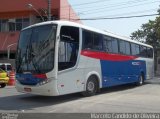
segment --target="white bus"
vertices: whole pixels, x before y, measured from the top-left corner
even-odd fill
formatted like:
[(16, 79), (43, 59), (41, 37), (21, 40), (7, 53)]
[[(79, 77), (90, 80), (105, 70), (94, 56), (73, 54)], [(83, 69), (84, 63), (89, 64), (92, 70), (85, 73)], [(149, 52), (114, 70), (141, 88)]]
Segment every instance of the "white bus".
[(79, 24), (71, 22), (65, 21), (49, 21), (47, 22), (39, 23), (26, 28), (21, 31), (18, 45), (16, 61), (16, 87), (17, 91), (27, 93), (42, 95), (54, 96), (80, 92), (86, 96), (90, 96), (96, 94), (101, 88), (124, 84), (132, 83), (136, 83), (138, 85), (142, 85), (145, 80), (153, 78), (154, 70), (154, 60), (153, 47), (149, 45), (138, 42), (109, 33)]

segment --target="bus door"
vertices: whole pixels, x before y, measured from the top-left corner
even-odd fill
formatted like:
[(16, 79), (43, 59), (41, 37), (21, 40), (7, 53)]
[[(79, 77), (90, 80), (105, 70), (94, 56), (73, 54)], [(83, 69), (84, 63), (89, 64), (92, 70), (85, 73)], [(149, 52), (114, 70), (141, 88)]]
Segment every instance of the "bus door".
[(67, 26), (62, 26), (60, 32), (60, 40), (59, 44), (58, 59), (58, 89), (60, 94), (65, 94), (70, 93), (77, 92), (83, 89), (82, 81), (83, 77), (83, 69), (79, 68), (78, 60), (79, 54), (79, 28), (75, 27)]

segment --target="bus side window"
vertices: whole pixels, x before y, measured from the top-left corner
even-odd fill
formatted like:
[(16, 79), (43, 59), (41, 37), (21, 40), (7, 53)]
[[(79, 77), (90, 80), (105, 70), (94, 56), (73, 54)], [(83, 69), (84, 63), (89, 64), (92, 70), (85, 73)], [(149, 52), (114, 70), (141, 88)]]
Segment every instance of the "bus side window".
[(151, 48), (147, 48), (147, 54), (148, 58), (153, 58), (153, 49)]
[(93, 47), (92, 48), (93, 44), (93, 32), (87, 31), (88, 30), (83, 30), (83, 38), (82, 36), (83, 40), (83, 49), (92, 49)]
[(112, 52), (112, 42), (111, 38), (107, 36), (103, 36), (103, 48), (105, 52)]
[(136, 44), (132, 43), (131, 44), (131, 49), (132, 55), (136, 55), (139, 56), (140, 54), (140, 46)]
[(103, 48), (105, 52), (116, 53), (118, 53), (118, 40), (115, 38), (107, 36), (104, 35), (103, 38)]
[(120, 54), (126, 54), (126, 52), (125, 41), (121, 40), (119, 42), (120, 51), (119, 49)]
[(103, 35), (96, 33), (94, 33), (93, 46), (94, 51), (95, 50), (102, 51), (103, 49)]
[(63, 26), (61, 27), (60, 36), (59, 50), (58, 55), (58, 70), (64, 70), (75, 66), (77, 60), (79, 48), (79, 28), (68, 26)]
[(140, 46), (140, 56), (145, 57), (147, 57), (147, 47), (143, 46)]

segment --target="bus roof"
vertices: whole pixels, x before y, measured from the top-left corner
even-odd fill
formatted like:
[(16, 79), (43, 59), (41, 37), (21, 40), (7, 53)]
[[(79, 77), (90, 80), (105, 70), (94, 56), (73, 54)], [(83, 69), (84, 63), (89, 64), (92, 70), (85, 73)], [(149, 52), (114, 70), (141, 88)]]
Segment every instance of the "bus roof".
[(23, 30), (37, 26), (45, 25), (50, 24), (56, 24), (60, 25), (73, 26), (81, 28), (95, 32), (103, 34), (109, 36), (117, 38), (123, 40), (127, 41), (141, 45), (148, 47), (153, 48), (152, 46), (147, 44), (143, 43), (133, 40), (132, 40), (129, 38), (122, 36), (109, 32), (101, 30), (99, 30), (95, 28), (87, 26), (73, 22), (60, 20), (56, 20), (54, 21), (48, 21), (35, 24), (27, 27), (22, 30), (23, 32)]

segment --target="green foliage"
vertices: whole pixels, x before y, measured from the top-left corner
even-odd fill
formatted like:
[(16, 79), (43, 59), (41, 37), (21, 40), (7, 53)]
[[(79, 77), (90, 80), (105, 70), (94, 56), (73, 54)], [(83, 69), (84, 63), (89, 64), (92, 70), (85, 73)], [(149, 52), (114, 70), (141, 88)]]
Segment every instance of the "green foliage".
[(157, 70), (157, 66), (156, 62), (157, 64), (158, 51), (160, 54), (160, 9), (158, 10), (159, 16), (154, 20), (149, 20), (148, 23), (142, 24), (141, 29), (139, 29), (131, 34), (131, 38), (132, 40), (136, 40), (142, 42), (152, 45), (154, 49), (154, 54), (155, 58), (154, 56), (155, 64), (155, 71)]
[[(148, 23), (142, 24), (141, 29), (139, 29), (131, 34), (131, 38), (132, 40), (136, 40), (142, 42), (144, 42), (151, 45), (156, 49), (159, 47), (160, 47), (160, 16), (158, 16), (155, 20), (151, 21), (153, 20), (149, 20)], [(160, 9), (159, 8), (158, 13), (160, 13)]]

